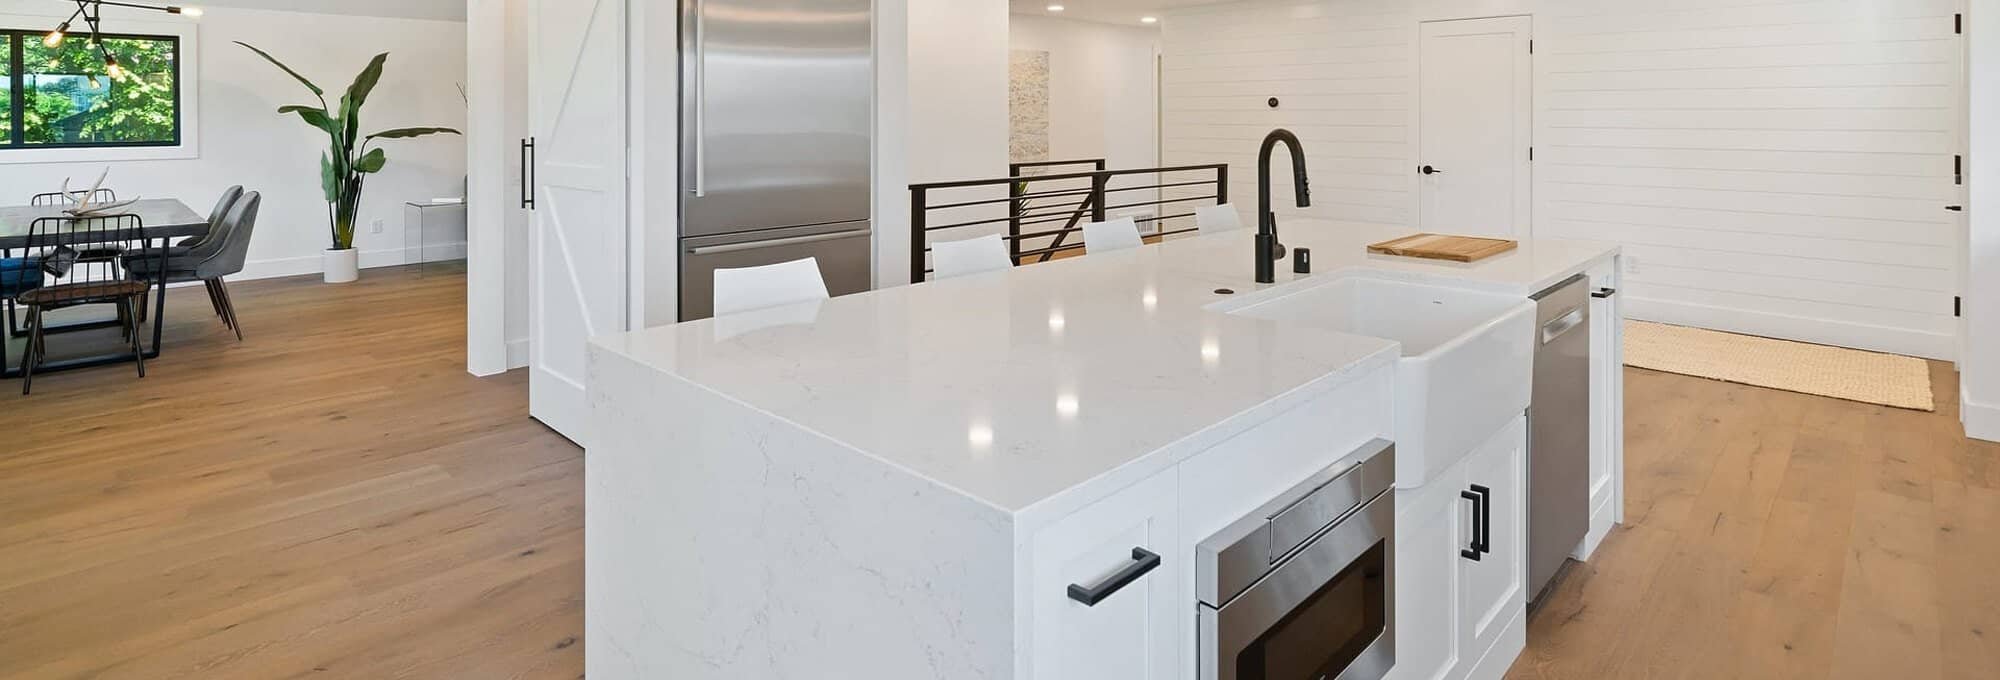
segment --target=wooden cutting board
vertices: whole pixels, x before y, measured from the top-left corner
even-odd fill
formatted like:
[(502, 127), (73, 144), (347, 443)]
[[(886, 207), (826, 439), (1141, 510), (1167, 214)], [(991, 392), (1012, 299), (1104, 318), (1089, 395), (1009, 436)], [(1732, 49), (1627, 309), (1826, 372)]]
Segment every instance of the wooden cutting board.
[(1471, 263), (1517, 249), (1517, 241), (1485, 238), (1422, 233), (1369, 245), (1367, 249), (1370, 253)]

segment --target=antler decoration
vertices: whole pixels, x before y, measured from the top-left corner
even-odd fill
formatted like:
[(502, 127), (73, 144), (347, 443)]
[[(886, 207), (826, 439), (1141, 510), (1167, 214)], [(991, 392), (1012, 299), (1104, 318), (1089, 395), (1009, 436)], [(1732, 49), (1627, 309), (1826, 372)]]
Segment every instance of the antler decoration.
[(84, 217), (95, 216), (132, 205), (138, 201), (138, 197), (122, 201), (116, 201), (100, 205), (93, 205), (96, 195), (102, 188), (110, 170), (107, 166), (89, 190), (78, 192), (71, 192), (69, 178), (63, 179), (62, 196), (75, 207), (64, 210), (66, 214), (76, 217)]

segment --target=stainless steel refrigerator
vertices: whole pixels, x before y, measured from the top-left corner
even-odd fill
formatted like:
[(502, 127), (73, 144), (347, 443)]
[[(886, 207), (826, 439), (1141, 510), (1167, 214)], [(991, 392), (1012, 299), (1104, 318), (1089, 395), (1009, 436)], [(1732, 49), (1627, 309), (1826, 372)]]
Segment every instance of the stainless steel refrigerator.
[(680, 319), (689, 321), (712, 315), (713, 270), (771, 264), (811, 256), (817, 259), (830, 293), (837, 295), (868, 290), (872, 282), (870, 203), (873, 93), (870, 0), (683, 0), (681, 7), (682, 193), (680, 200)]

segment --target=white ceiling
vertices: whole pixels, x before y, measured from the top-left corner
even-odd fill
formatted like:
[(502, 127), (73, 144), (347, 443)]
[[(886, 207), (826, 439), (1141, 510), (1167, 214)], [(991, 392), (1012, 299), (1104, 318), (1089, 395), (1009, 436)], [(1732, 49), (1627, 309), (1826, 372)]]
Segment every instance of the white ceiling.
[[(176, 4), (184, 4), (225, 11), (229, 7), (338, 14), (463, 21), (466, 17), (464, 0), (176, 0)], [(165, 0), (154, 0), (164, 4)]]
[[(1139, 26), (1143, 16), (1157, 16), (1167, 8), (1212, 4), (1226, 0), (1010, 0), (1010, 8), (1013, 13), (1060, 17), (1070, 19)], [(1052, 4), (1064, 5), (1063, 12), (1048, 12), (1046, 7)]]

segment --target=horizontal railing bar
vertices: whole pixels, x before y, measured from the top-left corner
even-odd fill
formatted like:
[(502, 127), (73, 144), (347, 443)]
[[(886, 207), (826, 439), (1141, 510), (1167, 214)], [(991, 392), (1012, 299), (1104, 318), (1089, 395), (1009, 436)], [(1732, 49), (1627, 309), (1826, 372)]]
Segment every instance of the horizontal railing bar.
[[(928, 206), (926, 210), (939, 210), (955, 208), (1008, 203), (1015, 200), (1051, 197), (1086, 195), (1093, 193), (1092, 189), (1083, 189), (1028, 193), (1005, 198), (943, 204)], [(1125, 192), (1216, 184), (1216, 180), (1200, 180), (1195, 181), (1143, 186), (1105, 189), (1105, 193)], [(1212, 199), (1216, 196), (1210, 195), (1201, 198)]]
[(1226, 168), (1228, 164), (1203, 164), (1171, 167), (1097, 171), (1028, 177), (1012, 177), (992, 179), (913, 184), (909, 188), (913, 190), (926, 190), (1005, 185), (1022, 181), (1048, 181), (1070, 179), (1092, 178), (1098, 176), (1113, 177), (1118, 176), (1221, 169)]
[(1095, 165), (1103, 162), (1107, 159), (1099, 158), (1094, 159), (1086, 159), (1062, 161), (1041, 161), (1010, 163), (1010, 166), (1017, 168), (1024, 168), (1047, 167), (1065, 165)]
[(939, 210), (953, 208), (1007, 203), (1020, 199), (1026, 199), (1063, 196), (1088, 195), (1094, 192), (1090, 189), (1082, 187), (1082, 189), (1026, 194), (1005, 198), (963, 202), (928, 206), (926, 210)]
[[(954, 228), (1012, 222), (1015, 218), (1004, 217), (1000, 218), (935, 226), (925, 226), (924, 231), (928, 232)], [(1086, 212), (1078, 210), (1070, 210), (1062, 213), (1056, 218), (1020, 222), (1023, 225), (1044, 223), (1068, 220), (1075, 212)]]
[(1212, 201), (1216, 199), (1216, 196), (1210, 195), (1208, 196), (1200, 196), (1172, 199), (1167, 199), (1151, 202), (1120, 205), (1106, 206), (1105, 210), (1113, 210), (1161, 205), (1172, 203), (1194, 201)]

